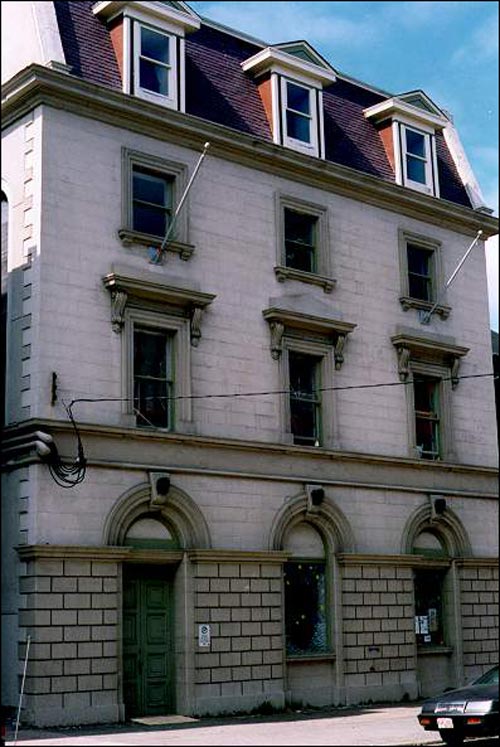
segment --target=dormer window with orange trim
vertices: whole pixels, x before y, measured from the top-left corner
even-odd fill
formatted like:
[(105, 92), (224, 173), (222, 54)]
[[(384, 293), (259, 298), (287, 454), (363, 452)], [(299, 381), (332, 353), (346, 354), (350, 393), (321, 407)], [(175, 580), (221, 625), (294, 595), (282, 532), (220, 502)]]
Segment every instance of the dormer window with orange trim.
[(306, 154), (322, 158), (325, 156), (324, 137), (323, 103), (322, 94), (323, 86), (335, 82), (336, 76), (330, 65), (305, 41), (298, 41), (266, 48), (242, 63), (243, 70), (253, 75), (257, 80), (259, 90), (275, 143)]
[(397, 183), (410, 188), (436, 197), (440, 197), (435, 138), (436, 133), (446, 126), (448, 120), (443, 114), (421, 90), (388, 99), (365, 110), (364, 115), (373, 122), (378, 130), (389, 160), (394, 170)]
[(185, 78), (184, 37), (187, 32), (196, 30), (201, 26), (198, 17), (183, 2), (96, 2), (93, 7), (93, 12), (107, 23), (121, 74), (123, 91), (166, 107), (185, 112)]

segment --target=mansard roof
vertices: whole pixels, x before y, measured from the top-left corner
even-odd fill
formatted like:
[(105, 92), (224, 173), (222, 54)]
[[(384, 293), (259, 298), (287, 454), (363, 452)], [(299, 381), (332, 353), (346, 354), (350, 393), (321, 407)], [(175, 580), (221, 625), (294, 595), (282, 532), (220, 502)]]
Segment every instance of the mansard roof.
[[(258, 88), (258, 83), (253, 76), (243, 71), (241, 64), (264, 49), (267, 45), (201, 19), (200, 29), (186, 35), (186, 113), (271, 142), (272, 135)], [(394, 183), (395, 175), (374, 122), (364, 116), (364, 110), (382, 103), (391, 96), (340, 74), (336, 73), (336, 80), (323, 88), (325, 140), (325, 156), (327, 160)], [(66, 60), (73, 74), (91, 82), (117, 90), (122, 90), (121, 78), (110, 35), (105, 23), (92, 12), (93, 0), (54, 0)], [(470, 202), (442, 133), (436, 131), (436, 147), (442, 199), (469, 207)], [(274, 45), (273, 48), (309, 61), (331, 72), (335, 69), (306, 42), (297, 41)], [(398, 97), (432, 113), (440, 111), (422, 91), (414, 91)]]

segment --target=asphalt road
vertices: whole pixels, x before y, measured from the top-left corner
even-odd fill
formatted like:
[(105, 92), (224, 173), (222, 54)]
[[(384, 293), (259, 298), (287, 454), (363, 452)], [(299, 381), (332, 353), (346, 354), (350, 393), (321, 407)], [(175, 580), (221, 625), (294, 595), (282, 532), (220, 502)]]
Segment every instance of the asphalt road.
[[(19, 730), (17, 744), (21, 747), (50, 745), (54, 747), (108, 745), (118, 747), (125, 745), (219, 746), (270, 745), (274, 747), (293, 745), (327, 745), (347, 747), (369, 745), (388, 747), (395, 745), (442, 745), (438, 733), (426, 732), (419, 726), (416, 716), (421, 707), (412, 705), (399, 706), (374, 706), (347, 710), (300, 712), (263, 717), (234, 717), (230, 719), (203, 719), (152, 726), (131, 723), (106, 727), (89, 727), (47, 730)], [(473, 739), (466, 744), (476, 747), (499, 747), (499, 739)], [(14, 745), (14, 735), (11, 730), (7, 735), (7, 745)]]

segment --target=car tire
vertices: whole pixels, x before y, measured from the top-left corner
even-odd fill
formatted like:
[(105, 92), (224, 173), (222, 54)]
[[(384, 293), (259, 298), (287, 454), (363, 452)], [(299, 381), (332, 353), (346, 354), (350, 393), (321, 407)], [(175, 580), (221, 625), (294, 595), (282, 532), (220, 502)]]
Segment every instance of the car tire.
[(461, 747), (464, 742), (464, 736), (460, 733), (454, 730), (439, 730), (439, 734), (441, 739), (444, 743), (450, 747)]

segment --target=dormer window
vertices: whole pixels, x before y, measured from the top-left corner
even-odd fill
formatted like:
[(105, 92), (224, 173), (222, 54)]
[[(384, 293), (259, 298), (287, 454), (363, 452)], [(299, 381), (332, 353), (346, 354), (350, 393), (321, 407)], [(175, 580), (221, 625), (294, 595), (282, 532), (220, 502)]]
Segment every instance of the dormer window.
[(431, 189), (433, 176), (432, 171), (430, 140), (430, 135), (404, 125), (402, 129), (403, 161), (404, 183), (416, 189), (423, 189), (427, 191)]
[[(138, 23), (135, 26), (135, 40), (134, 47), (136, 51), (136, 58), (134, 64), (135, 79), (134, 84), (134, 90), (144, 97), (160, 103), (170, 103), (176, 107), (176, 58), (175, 53), (176, 39), (164, 33)], [(159, 97), (165, 100), (163, 102), (159, 101)]]
[(178, 111), (185, 111), (185, 58), (184, 40), (185, 34), (200, 29), (200, 19), (184, 2), (109, 2), (101, 1), (94, 4), (93, 13), (106, 22), (121, 74), (123, 92)]
[(365, 117), (373, 121), (378, 130), (388, 158), (394, 170), (396, 183), (427, 194), (439, 197), (439, 185), (435, 139), (436, 133), (444, 128), (448, 121), (442, 113), (421, 90), (389, 99), (364, 110)]
[(324, 133), (322, 87), (335, 82), (336, 76), (330, 65), (305, 41), (299, 41), (266, 48), (242, 63), (242, 69), (256, 77), (263, 104), (272, 131), (274, 143), (309, 155), (324, 158)]
[(298, 148), (317, 149), (314, 136), (317, 130), (314, 126), (312, 101), (315, 97), (315, 91), (284, 78), (282, 78), (282, 94), (283, 106), (282, 110), (283, 128), (285, 135), (285, 144)]

